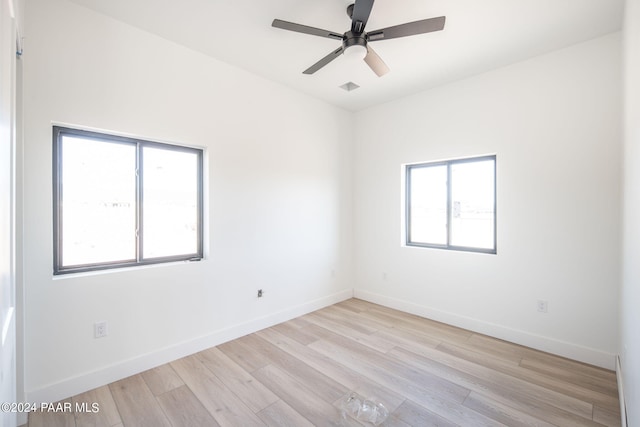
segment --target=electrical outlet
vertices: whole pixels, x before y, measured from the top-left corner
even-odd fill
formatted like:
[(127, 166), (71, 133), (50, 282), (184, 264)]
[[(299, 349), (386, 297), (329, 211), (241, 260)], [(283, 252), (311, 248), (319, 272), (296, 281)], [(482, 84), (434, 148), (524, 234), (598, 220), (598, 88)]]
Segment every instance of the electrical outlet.
[(259, 298), (263, 297), (263, 291), (264, 290), (260, 289), (257, 292), (257, 297)]
[(549, 312), (548, 311), (548, 301), (544, 300), (538, 300), (537, 303), (537, 311), (543, 313)]
[(105, 337), (108, 335), (107, 322), (105, 321), (100, 321), (102, 322), (98, 322), (94, 323), (94, 338), (100, 338)]

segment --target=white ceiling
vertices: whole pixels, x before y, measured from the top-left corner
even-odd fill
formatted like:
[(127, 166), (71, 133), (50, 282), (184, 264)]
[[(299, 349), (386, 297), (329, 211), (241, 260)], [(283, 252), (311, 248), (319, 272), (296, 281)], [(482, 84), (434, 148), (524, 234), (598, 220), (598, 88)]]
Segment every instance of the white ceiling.
[[(339, 46), (339, 41), (272, 28), (270, 23), (275, 18), (342, 33), (351, 27), (345, 8), (353, 1), (342, 0), (71, 0), (79, 4), (223, 61), (306, 93), (348, 110), (356, 111), (422, 90), (499, 67), (619, 30), (622, 24), (623, 0), (379, 0), (375, 2), (366, 30), (373, 30), (412, 21), (445, 15), (447, 19), (444, 31), (370, 43), (392, 71), (379, 79), (362, 61), (342, 56), (313, 75), (303, 75), (302, 71)], [(350, 81), (360, 85), (359, 89), (349, 92), (338, 87)]]

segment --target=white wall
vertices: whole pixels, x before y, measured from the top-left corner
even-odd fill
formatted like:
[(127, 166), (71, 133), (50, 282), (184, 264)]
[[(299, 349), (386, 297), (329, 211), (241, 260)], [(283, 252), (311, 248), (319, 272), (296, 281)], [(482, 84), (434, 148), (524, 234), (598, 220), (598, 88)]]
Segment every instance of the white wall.
[[(53, 401), (99, 385), (351, 296), (352, 290), (352, 114), (110, 19), (63, 0), (29, 0), (26, 11), (25, 82), (24, 214), (26, 391), (28, 400)], [(135, 135), (139, 137), (205, 147), (208, 166), (206, 197), (208, 201), (206, 261), (82, 276), (52, 277), (52, 197), (51, 193), (52, 123), (61, 123)], [(109, 322), (109, 337), (93, 339), (93, 322), (101, 320)], [(257, 300), (256, 289), (265, 289), (265, 298)]]
[(624, 392), (627, 406), (629, 426), (640, 425), (640, 336), (638, 330), (640, 326), (640, 258), (640, 197), (640, 0), (626, 0), (624, 32), (624, 91), (625, 97), (624, 126), (624, 209), (623, 232), (623, 270), (621, 300), (621, 340), (620, 351), (623, 376)]
[[(356, 296), (590, 363), (613, 368), (617, 346), (617, 318), (620, 271), (620, 196), (621, 141), (620, 34), (614, 34), (357, 113), (356, 178)], [(488, 154), (497, 153), (498, 255), (401, 247), (401, 164)], [(536, 312), (536, 300), (548, 300), (548, 314)]]

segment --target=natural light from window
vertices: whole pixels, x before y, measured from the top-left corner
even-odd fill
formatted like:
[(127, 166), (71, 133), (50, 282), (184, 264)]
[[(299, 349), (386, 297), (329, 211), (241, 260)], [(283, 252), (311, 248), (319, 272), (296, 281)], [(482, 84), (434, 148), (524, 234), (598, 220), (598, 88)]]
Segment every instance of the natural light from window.
[(406, 244), (412, 246), (420, 246), (496, 253), (496, 221), (495, 177), (496, 159), (494, 155), (477, 158), (408, 165), (406, 167)]
[(144, 235), (143, 258), (163, 257), (187, 253), (195, 253), (197, 249), (197, 236), (198, 172), (197, 163), (199, 158), (195, 153), (170, 151), (151, 147), (143, 147), (144, 170), (143, 189), (144, 210), (143, 231)]
[(134, 146), (68, 136), (63, 136), (62, 141), (62, 181), (63, 187), (62, 200), (64, 211), (62, 226), (64, 237), (62, 243), (63, 261), (64, 265), (81, 265), (116, 261), (135, 260), (136, 256), (136, 188), (135, 183), (136, 161), (136, 151)]
[(203, 251), (202, 225), (203, 151), (199, 149), (75, 129), (54, 126), (54, 274), (175, 261), (201, 259)]

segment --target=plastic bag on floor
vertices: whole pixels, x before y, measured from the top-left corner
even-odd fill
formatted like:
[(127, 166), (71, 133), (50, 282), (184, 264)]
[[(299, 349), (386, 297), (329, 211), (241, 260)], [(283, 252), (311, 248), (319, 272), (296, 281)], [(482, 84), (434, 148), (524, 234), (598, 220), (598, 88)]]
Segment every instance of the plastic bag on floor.
[(385, 421), (389, 414), (387, 410), (382, 403), (378, 402), (374, 399), (366, 399), (357, 393), (355, 392), (350, 392), (342, 398), (340, 406), (342, 412), (342, 416), (346, 418), (347, 415), (357, 420), (374, 424), (373, 425), (378, 426)]

